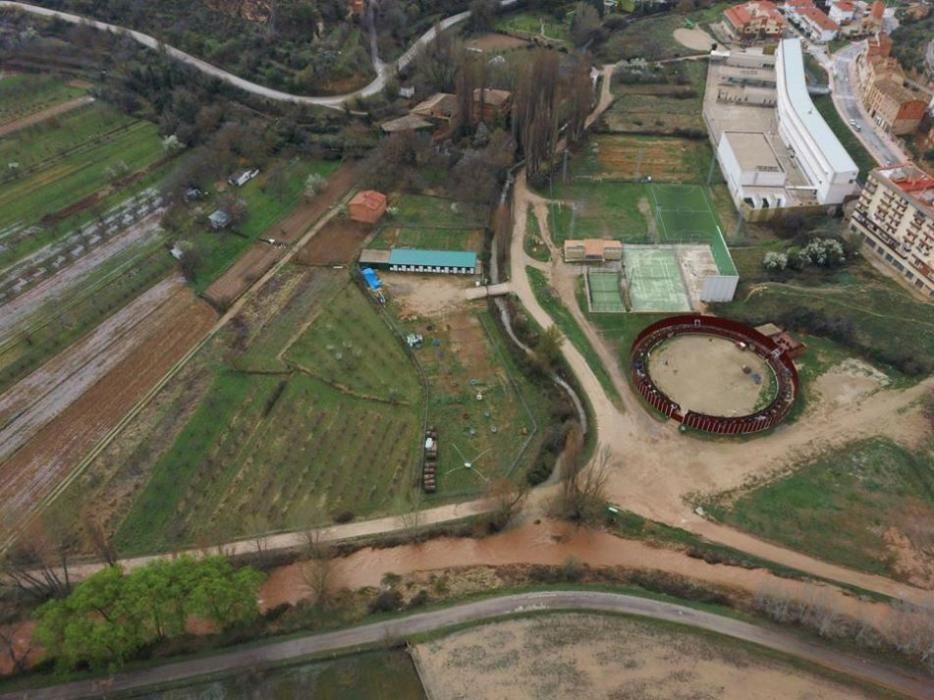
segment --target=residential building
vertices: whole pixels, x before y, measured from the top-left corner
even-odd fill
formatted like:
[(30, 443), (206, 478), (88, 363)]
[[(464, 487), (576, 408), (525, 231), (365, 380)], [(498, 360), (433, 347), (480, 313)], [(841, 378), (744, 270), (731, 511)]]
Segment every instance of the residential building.
[(888, 132), (898, 135), (910, 134), (917, 130), (927, 110), (931, 96), (907, 79), (896, 59), (889, 56), (892, 41), (885, 33), (880, 34), (868, 40), (866, 52), (857, 57), (857, 74), (862, 102), (868, 113), (878, 125)]
[(849, 0), (837, 0), (831, 2), (828, 15), (830, 19), (840, 25), (851, 22), (854, 18), (856, 9), (854, 4)]
[(811, 101), (806, 84), (800, 39), (785, 39), (780, 42), (776, 55), (776, 118), (780, 137), (806, 178), (817, 202), (822, 205), (840, 204), (848, 197), (856, 193), (858, 168)]
[(387, 207), (387, 199), (386, 195), (377, 191), (368, 190), (358, 192), (350, 201), (348, 205), (348, 212), (351, 219), (360, 223), (375, 224), (382, 216), (385, 212)]
[(778, 37), (782, 35), (784, 28), (784, 19), (773, 3), (766, 0), (752, 0), (748, 2), (728, 8), (723, 13), (728, 26), (737, 37), (749, 39), (759, 37)]
[(883, 30), (883, 21), (885, 9), (885, 3), (881, 0), (875, 0), (871, 6), (869, 12), (861, 19), (863, 32), (867, 34), (875, 34)]
[(911, 284), (934, 298), (934, 179), (911, 162), (894, 168), (877, 168), (871, 172), (850, 220), (851, 229), (861, 236), (867, 248), (895, 269)]
[(618, 261), (622, 259), (623, 245), (620, 241), (607, 239), (582, 239), (565, 241), (563, 249), (565, 262), (573, 263), (578, 262), (595, 262)]
[(820, 43), (826, 43), (833, 40), (836, 36), (840, 26), (826, 14), (815, 6), (811, 5), (810, 7), (802, 7), (797, 13), (800, 26), (809, 36), (814, 41)]
[(483, 122), (490, 123), (500, 119), (504, 119), (508, 116), (512, 103), (512, 96), (510, 91), (488, 88), (484, 89), (476, 88), (473, 94), (473, 102), (474, 112)]
[(437, 93), (418, 104), (411, 110), (411, 114), (417, 115), (429, 120), (449, 122), (456, 116), (458, 109), (456, 95), (448, 93)]

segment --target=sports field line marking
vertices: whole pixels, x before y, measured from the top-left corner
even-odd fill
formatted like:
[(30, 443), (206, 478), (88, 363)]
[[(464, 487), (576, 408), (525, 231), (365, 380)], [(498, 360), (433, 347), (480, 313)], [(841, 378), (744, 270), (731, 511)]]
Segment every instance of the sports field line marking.
[(702, 209), (693, 209), (671, 208), (666, 208), (658, 207), (657, 210), (663, 213), (703, 213), (710, 214), (711, 212), (709, 207)]

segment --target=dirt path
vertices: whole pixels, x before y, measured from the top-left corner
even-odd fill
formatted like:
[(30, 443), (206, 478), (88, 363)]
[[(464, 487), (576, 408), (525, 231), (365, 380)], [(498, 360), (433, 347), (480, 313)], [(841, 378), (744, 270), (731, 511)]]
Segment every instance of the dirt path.
[(19, 119), (4, 124), (0, 124), (0, 137), (6, 136), (15, 132), (45, 121), (53, 117), (61, 115), (85, 105), (95, 102), (95, 98), (88, 96), (83, 96), (66, 101)]
[(929, 679), (885, 666), (873, 660), (828, 648), (793, 635), (687, 607), (628, 595), (591, 591), (551, 591), (524, 593), (488, 599), (324, 634), (287, 640), (232, 650), (225, 653), (118, 674), (103, 685), (98, 681), (88, 680), (23, 693), (0, 696), (4, 700), (27, 697), (33, 700), (92, 697), (202, 676), (209, 674), (227, 673), (249, 667), (256, 667), (325, 652), (409, 637), (432, 630), (510, 615), (529, 610), (586, 610), (629, 614), (705, 630), (751, 643), (810, 662), (850, 677), (920, 699), (932, 698)]
[[(719, 492), (741, 486), (749, 480), (776, 473), (809, 456), (871, 435), (884, 435), (909, 444), (925, 434), (922, 420), (903, 411), (934, 385), (934, 377), (907, 390), (883, 390), (852, 404), (824, 409), (819, 403), (794, 425), (780, 427), (770, 435), (747, 441), (702, 440), (680, 435), (674, 422), (660, 423), (640, 407), (638, 398), (618, 371), (618, 361), (608, 354), (606, 344), (579, 312), (574, 317), (597, 349), (608, 371), (617, 368), (613, 378), (622, 397), (625, 413), (621, 413), (607, 396), (581, 354), (569, 343), (562, 344), (563, 353), (593, 407), (600, 445), (608, 448), (617, 459), (607, 487), (611, 500), (643, 516), (689, 530), (715, 541), (823, 577), (914, 600), (930, 600), (930, 593), (881, 577), (865, 574), (827, 563), (711, 522), (696, 514), (685, 500), (694, 494)], [(514, 211), (515, 215), (510, 253), (512, 286), (526, 310), (544, 328), (554, 323), (536, 300), (524, 270), (526, 258), (523, 248), (528, 204), (537, 202), (535, 195), (529, 192), (523, 172), (516, 178)], [(577, 308), (576, 299), (558, 275), (553, 281), (569, 311)]]

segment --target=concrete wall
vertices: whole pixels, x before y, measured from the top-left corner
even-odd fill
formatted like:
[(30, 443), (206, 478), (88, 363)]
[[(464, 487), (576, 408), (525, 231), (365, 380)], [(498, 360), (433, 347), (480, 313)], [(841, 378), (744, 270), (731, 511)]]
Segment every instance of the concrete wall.
[(711, 276), (705, 278), (701, 295), (701, 300), (705, 302), (729, 302), (733, 300), (739, 279), (738, 276)]

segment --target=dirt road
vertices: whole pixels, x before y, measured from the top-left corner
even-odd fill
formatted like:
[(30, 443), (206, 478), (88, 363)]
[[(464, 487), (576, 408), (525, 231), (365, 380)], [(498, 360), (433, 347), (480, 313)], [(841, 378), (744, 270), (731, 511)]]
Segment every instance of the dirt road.
[(42, 122), (56, 116), (66, 113), (84, 105), (94, 102), (94, 98), (90, 96), (82, 96), (52, 106), (19, 119), (2, 124), (0, 124), (0, 138)]
[(22, 693), (3, 694), (0, 700), (28, 699), (37, 700), (93, 697), (195, 678), (204, 675), (229, 673), (246, 668), (256, 668), (306, 656), (399, 639), (430, 631), (532, 611), (559, 610), (583, 610), (631, 615), (713, 632), (807, 661), (832, 671), (912, 697), (927, 700), (934, 697), (929, 678), (885, 666), (871, 659), (831, 649), (789, 634), (687, 607), (628, 595), (590, 591), (551, 591), (525, 593), (493, 598), (338, 631), (233, 650), (222, 654), (119, 674), (107, 682), (83, 681)]

